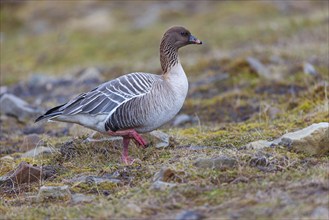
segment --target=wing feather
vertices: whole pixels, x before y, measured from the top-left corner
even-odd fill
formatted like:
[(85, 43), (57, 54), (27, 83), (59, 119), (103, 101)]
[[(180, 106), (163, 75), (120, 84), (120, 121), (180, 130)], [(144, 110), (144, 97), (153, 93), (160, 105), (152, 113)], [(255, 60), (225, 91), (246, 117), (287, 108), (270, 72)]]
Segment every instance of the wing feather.
[(109, 114), (109, 116), (120, 106), (128, 101), (146, 94), (150, 91), (155, 80), (157, 80), (156, 75), (149, 74), (145, 73), (131, 73), (105, 83), (90, 91), (90, 92), (81, 94), (61, 107), (62, 114), (65, 115), (88, 114), (92, 115), (103, 114)]

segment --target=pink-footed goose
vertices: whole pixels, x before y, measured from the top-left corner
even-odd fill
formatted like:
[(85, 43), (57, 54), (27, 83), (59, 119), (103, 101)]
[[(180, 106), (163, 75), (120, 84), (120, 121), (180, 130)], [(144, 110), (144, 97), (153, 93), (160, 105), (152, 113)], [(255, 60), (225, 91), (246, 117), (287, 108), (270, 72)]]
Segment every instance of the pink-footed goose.
[(76, 123), (94, 130), (114, 136), (123, 136), (123, 148), (122, 159), (125, 164), (130, 164), (134, 161), (128, 157), (128, 146), (131, 138), (136, 144), (144, 148), (147, 142), (137, 133), (143, 133), (151, 131), (161, 126), (173, 118), (179, 111), (183, 105), (188, 89), (188, 83), (187, 78), (178, 57), (178, 49), (189, 44), (202, 44), (202, 42), (195, 37), (184, 27), (175, 26), (166, 31), (161, 41), (160, 48), (160, 58), (163, 75), (156, 75), (148, 73), (138, 72), (127, 74), (102, 84), (89, 92), (81, 94), (67, 103), (53, 108), (49, 110), (43, 115), (36, 119), (36, 122), (45, 119), (65, 122)]

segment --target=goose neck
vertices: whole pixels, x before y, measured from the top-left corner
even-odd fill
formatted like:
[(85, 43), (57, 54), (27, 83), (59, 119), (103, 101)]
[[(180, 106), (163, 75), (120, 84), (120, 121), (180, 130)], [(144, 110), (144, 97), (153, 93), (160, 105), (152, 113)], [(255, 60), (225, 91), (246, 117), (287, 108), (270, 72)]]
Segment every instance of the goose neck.
[(178, 50), (171, 42), (165, 39), (163, 39), (160, 45), (160, 60), (163, 73), (163, 74), (167, 74), (171, 69), (179, 63)]

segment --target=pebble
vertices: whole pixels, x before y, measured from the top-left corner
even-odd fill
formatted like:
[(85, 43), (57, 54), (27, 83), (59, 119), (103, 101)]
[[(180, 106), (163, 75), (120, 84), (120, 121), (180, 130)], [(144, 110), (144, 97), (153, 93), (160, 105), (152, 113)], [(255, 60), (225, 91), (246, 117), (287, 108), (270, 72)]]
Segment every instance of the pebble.
[(204, 216), (198, 212), (190, 210), (185, 210), (177, 214), (176, 218), (174, 219), (179, 220), (200, 220), (204, 218)]
[(149, 133), (151, 137), (151, 142), (156, 145), (154, 146), (157, 148), (164, 148), (169, 146), (169, 144), (170, 136), (167, 134), (159, 130), (155, 130)]
[(215, 158), (211, 158), (199, 159), (194, 163), (195, 166), (201, 168), (206, 168), (217, 169), (222, 170), (231, 169), (237, 166), (237, 160), (224, 155), (222, 155), (220, 156)]
[(195, 123), (197, 120), (197, 118), (186, 114), (181, 114), (177, 115), (174, 119), (172, 123), (173, 126), (179, 126), (183, 125), (187, 123)]
[(95, 196), (85, 195), (86, 194), (75, 193), (77, 194), (73, 194), (71, 200), (71, 201), (73, 204), (88, 203), (92, 202), (95, 198)]
[(72, 199), (72, 195), (69, 189), (69, 186), (65, 185), (63, 186), (42, 186), (39, 190), (37, 197), (37, 202), (59, 201), (69, 201)]
[(248, 143), (245, 147), (247, 149), (253, 149), (258, 150), (270, 147), (272, 144), (273, 143), (265, 140), (259, 140), (252, 142)]
[(164, 182), (159, 180), (154, 182), (153, 183), (150, 188), (151, 190), (155, 190), (164, 191), (164, 190), (172, 188), (176, 186), (176, 184), (172, 183)]
[(253, 57), (248, 57), (246, 60), (250, 66), (258, 75), (267, 79), (271, 79), (272, 77), (270, 72), (268, 68), (262, 64), (259, 60)]

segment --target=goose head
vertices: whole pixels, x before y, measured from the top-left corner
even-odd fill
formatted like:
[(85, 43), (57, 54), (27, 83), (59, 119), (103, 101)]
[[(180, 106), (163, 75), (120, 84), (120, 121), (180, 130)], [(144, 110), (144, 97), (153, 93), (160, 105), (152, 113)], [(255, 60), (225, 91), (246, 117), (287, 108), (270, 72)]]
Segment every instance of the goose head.
[(172, 45), (174, 48), (178, 49), (184, 46), (191, 44), (202, 44), (202, 41), (201, 41), (191, 34), (191, 32), (184, 27), (178, 26), (174, 26), (167, 30), (164, 35), (162, 41), (166, 41), (167, 43)]

